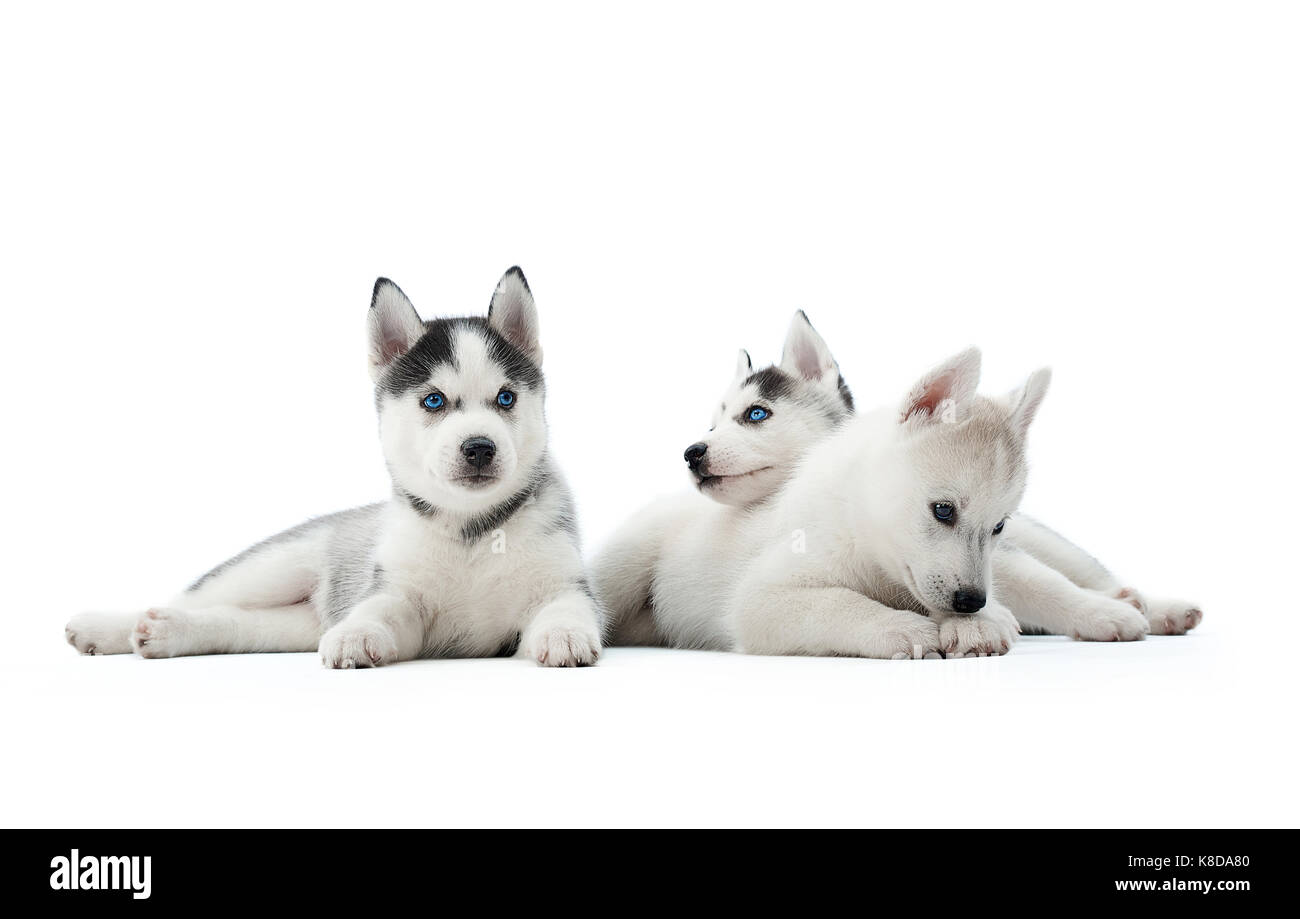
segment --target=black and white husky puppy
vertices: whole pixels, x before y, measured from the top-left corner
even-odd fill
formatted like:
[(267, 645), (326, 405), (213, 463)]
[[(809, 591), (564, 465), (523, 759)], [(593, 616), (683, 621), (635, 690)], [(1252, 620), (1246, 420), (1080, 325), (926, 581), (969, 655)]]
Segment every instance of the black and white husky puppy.
[(66, 638), (81, 653), (137, 653), (146, 658), (239, 652), (319, 651), (326, 667), (349, 669), (433, 656), (490, 656), (514, 653), (551, 667), (594, 664), (601, 647), (602, 616), (585, 579), (570, 493), (548, 453), (537, 311), (524, 275), (516, 266), (497, 285), (487, 316), (422, 321), (403, 291), (385, 278), (376, 282), (369, 313), (369, 366), (375, 385), (381, 445), (393, 482), (391, 500), (314, 519), (261, 542), (209, 572), (168, 605), (133, 614), (82, 614), (69, 621)]

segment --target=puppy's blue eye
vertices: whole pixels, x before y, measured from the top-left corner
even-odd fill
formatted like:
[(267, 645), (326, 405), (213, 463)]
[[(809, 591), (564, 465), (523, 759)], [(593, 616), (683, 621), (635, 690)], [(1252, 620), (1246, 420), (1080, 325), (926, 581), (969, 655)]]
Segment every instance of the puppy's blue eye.
[(952, 504), (945, 502), (940, 502), (932, 505), (932, 511), (935, 518), (940, 521), (946, 523), (950, 523), (954, 521), (955, 517), (955, 509)]
[(423, 406), (430, 411), (437, 411), (441, 409), (445, 406), (445, 400), (442, 394), (436, 392), (426, 395), (422, 401)]
[(746, 416), (749, 421), (754, 422), (760, 422), (769, 417), (769, 412), (765, 409), (759, 406), (752, 406), (747, 412)]
[(514, 393), (508, 390), (501, 390), (498, 395), (496, 400), (499, 405), (504, 408), (510, 408), (514, 403), (516, 398)]
[(1001, 533), (1003, 530), (1006, 521), (1007, 520), (1003, 519), (995, 526), (992, 532), (995, 536)]

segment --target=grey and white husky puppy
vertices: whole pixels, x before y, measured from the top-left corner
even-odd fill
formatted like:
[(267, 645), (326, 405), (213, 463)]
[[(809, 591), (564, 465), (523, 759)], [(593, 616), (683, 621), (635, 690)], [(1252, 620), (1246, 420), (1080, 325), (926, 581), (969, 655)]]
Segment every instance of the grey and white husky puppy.
[(202, 654), (318, 650), (328, 668), (369, 667), (421, 657), (519, 655), (551, 667), (594, 664), (601, 648), (602, 614), (586, 582), (570, 493), (548, 453), (537, 309), (523, 274), (516, 266), (497, 285), (487, 316), (422, 320), (403, 292), (387, 278), (376, 281), (369, 313), (369, 366), (375, 389), (381, 445), (394, 484), (391, 500), (314, 519), (261, 542), (209, 572), (168, 605), (133, 614), (82, 614), (68, 622), (67, 640), (83, 654), (137, 653), (148, 658)]
[[(728, 623), (699, 609), (694, 616), (683, 609), (699, 586), (681, 575), (694, 571), (696, 556), (731, 530), (742, 530), (790, 478), (800, 460), (852, 413), (852, 402), (834, 359), (800, 312), (791, 326), (781, 365), (753, 373), (745, 353), (707, 437), (688, 448), (685, 455), (692, 479), (701, 492), (732, 507), (711, 509), (699, 500), (658, 507), (633, 519), (598, 557), (593, 573), (598, 592), (608, 604), (614, 621), (613, 642), (724, 648), (737, 640)], [(997, 544), (990, 559), (998, 606), (1005, 605), (1028, 631), (1065, 633), (1078, 638), (1104, 640), (1141, 638), (1148, 630), (1158, 634), (1181, 634), (1200, 622), (1200, 610), (1185, 601), (1148, 599), (1122, 583), (1087, 553), (1036, 521), (1019, 514), (1007, 518), (987, 542)], [(951, 603), (920, 601), (926, 611), (945, 604), (961, 615), (978, 610), (988, 602), (987, 590), (963, 590), (958, 577)], [(962, 649), (960, 620), (937, 613), (948, 621), (943, 648), (951, 653)], [(999, 652), (1008, 648), (1015, 635), (1007, 631), (982, 650)], [(956, 517), (956, 506), (931, 508), (932, 514)], [(920, 600), (906, 589), (902, 605)], [(954, 535), (964, 528), (954, 524), (943, 529)], [(839, 400), (825, 398), (836, 392), (843, 394)], [(965, 651), (981, 649), (978, 642)]]

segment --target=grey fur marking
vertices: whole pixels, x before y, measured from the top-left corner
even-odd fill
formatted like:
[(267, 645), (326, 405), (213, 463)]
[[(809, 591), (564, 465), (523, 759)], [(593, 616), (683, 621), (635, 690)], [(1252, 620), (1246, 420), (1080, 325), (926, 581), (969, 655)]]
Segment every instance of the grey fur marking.
[(437, 515), (437, 508), (423, 499), (411, 494), (400, 487), (395, 487), (394, 490), (395, 495), (406, 502), (410, 507), (423, 517), (431, 518)]
[(343, 523), (362, 512), (380, 508), (380, 503), (315, 517), (280, 532), (253, 545), (208, 571), (186, 588), (186, 592), (193, 592), (220, 574), (268, 549), (313, 533), (325, 527)]
[(484, 535), (500, 527), (542, 489), (544, 482), (533, 481), (514, 495), (482, 514), (470, 519), (461, 527), (461, 538), (468, 542), (476, 541)]
[(317, 597), (318, 608), (323, 621), (331, 624), (340, 620), (362, 600), (371, 595), (382, 585), (382, 579), (376, 576), (377, 570), (373, 560), (373, 552), (381, 528), (384, 505), (376, 504), (357, 509), (358, 513), (345, 525), (337, 526), (331, 531), (326, 550), (326, 579), (323, 592)]

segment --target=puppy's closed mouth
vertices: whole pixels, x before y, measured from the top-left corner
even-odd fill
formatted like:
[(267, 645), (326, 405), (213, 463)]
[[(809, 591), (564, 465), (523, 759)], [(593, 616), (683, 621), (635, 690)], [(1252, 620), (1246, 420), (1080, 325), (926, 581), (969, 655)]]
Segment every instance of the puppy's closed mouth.
[(766, 471), (772, 469), (772, 465), (756, 469), (743, 473), (720, 475), (696, 473), (697, 485), (701, 488), (717, 486), (730, 482), (739, 481)]
[(472, 490), (476, 490), (486, 488), (500, 480), (498, 475), (492, 474), (477, 473), (468, 475), (458, 476), (452, 479), (453, 483), (461, 487)]

